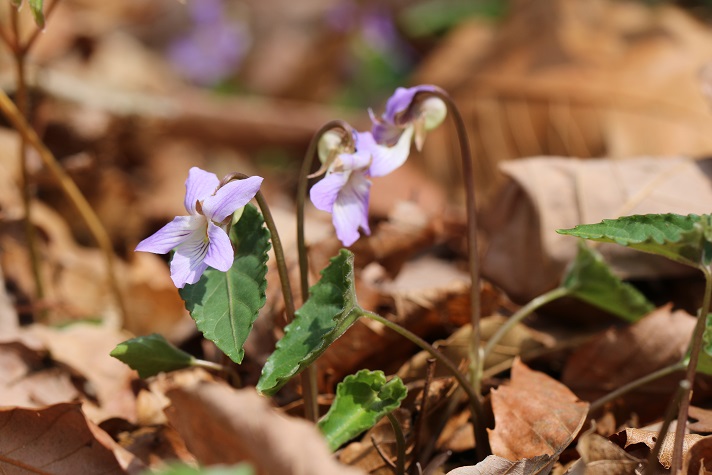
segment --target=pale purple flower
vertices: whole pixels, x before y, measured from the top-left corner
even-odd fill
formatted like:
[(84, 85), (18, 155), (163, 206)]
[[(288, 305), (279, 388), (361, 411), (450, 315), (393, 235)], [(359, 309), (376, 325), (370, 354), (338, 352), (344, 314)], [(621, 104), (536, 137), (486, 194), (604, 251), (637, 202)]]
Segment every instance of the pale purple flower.
[(175, 248), (175, 252), (171, 261), (171, 277), (176, 287), (183, 288), (185, 284), (195, 284), (209, 265), (223, 273), (231, 268), (234, 258), (234, 251), (227, 233), (227, 228), (234, 212), (246, 205), (258, 192), (264, 178), (257, 176), (233, 181), (221, 186), (216, 175), (193, 166), (186, 181), (186, 192), (184, 205), (190, 216), (179, 216), (155, 233), (138, 244), (136, 251), (164, 254)]
[(416, 148), (420, 150), (424, 141), (426, 132), (435, 128), (441, 124), (445, 117), (447, 111), (445, 103), (438, 97), (428, 97), (415, 107), (411, 106), (416, 95), (421, 92), (436, 92), (440, 90), (436, 87), (428, 84), (409, 88), (397, 88), (395, 92), (387, 101), (385, 111), (380, 118), (369, 110), (373, 122), (372, 133), (374, 138), (378, 144), (386, 146), (391, 149), (393, 156), (390, 161), (396, 168), (404, 163), (409, 154), (411, 143), (415, 140)]
[[(355, 132), (353, 136), (354, 149), (346, 150), (338, 136), (327, 133), (322, 136), (319, 145), (319, 156), (326, 166), (326, 173), (323, 179), (314, 185), (310, 191), (310, 198), (317, 209), (331, 213), (337, 236), (345, 246), (351, 246), (360, 236), (359, 228), (367, 235), (371, 235), (368, 220), (369, 195), (371, 184), (370, 177), (377, 177), (386, 175), (402, 164), (403, 145), (392, 147), (378, 145), (370, 132)], [(406, 146), (410, 146), (409, 141)]]

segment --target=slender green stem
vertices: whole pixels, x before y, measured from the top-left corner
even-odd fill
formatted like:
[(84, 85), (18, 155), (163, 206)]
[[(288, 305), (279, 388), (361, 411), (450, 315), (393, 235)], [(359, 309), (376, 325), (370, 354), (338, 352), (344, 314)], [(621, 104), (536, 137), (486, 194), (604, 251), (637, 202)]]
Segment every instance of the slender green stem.
[[(309, 296), (308, 261), (305, 238), (304, 223), (304, 211), (308, 181), (308, 176), (313, 166), (320, 138), (328, 130), (339, 128), (350, 134), (351, 128), (345, 121), (335, 120), (326, 124), (315, 133), (311, 140), (304, 158), (300, 172), (297, 194), (297, 243), (302, 303), (306, 302)], [(301, 373), (301, 378), (305, 402), (305, 411), (307, 419), (317, 422), (318, 414), (318, 403), (315, 396), (318, 392), (317, 381), (317, 365), (316, 360)], [(307, 400), (307, 394), (315, 394)]]
[[(42, 31), (38, 28), (35, 28), (31, 35), (27, 40), (22, 47), (23, 52), (27, 53), (32, 47)], [(48, 19), (61, 0), (55, 0), (46, 7), (44, 13), (46, 23)]]
[[(294, 300), (283, 248), (275, 223), (268, 205), (261, 192), (258, 192), (255, 198), (261, 209), (267, 226), (270, 232), (281, 285), (283, 298), (285, 303), (285, 311), (288, 322), (294, 321), (295, 307)], [(306, 371), (301, 373), (302, 389), (305, 408), (305, 418), (316, 423), (319, 417), (317, 396), (318, 392), (315, 376)]]
[[(710, 305), (712, 298), (712, 270), (707, 266), (700, 265), (700, 269), (704, 274), (706, 283), (702, 306), (699, 313), (697, 323), (694, 330), (691, 342), (689, 358), (685, 380), (689, 383), (690, 393), (694, 385), (694, 381), (700, 352), (702, 347), (707, 318), (710, 311)], [(671, 468), (671, 473), (675, 473), (682, 468), (683, 446), (683, 441), (687, 424), (688, 413), (690, 404), (690, 397), (682, 399), (680, 405), (678, 414)]]
[(394, 431), (396, 442), (397, 457), (395, 470), (397, 475), (405, 475), (405, 465), (406, 447), (405, 438), (399, 422), (393, 414), (389, 412), (386, 415)]
[(109, 236), (98, 217), (75, 183), (59, 164), (53, 154), (42, 142), (37, 134), (28, 123), (4, 91), (0, 90), (0, 110), (28, 144), (36, 150), (44, 164), (56, 178), (61, 188), (79, 212), (103, 253), (107, 268), (109, 285), (123, 321), (126, 317), (126, 309), (116, 276), (114, 262), (115, 258), (111, 241)]
[(242, 387), (241, 379), (239, 375), (232, 367), (214, 362), (196, 358), (193, 360), (192, 365), (197, 367), (201, 367), (210, 370), (216, 371), (224, 374), (230, 376), (225, 380), (228, 380), (233, 386), (238, 387)]
[(491, 354), (495, 347), (507, 333), (511, 330), (526, 317), (542, 306), (560, 298), (564, 297), (569, 294), (569, 290), (563, 287), (558, 287), (535, 298), (522, 307), (507, 320), (488, 341), (483, 352), (483, 359), (485, 359)]
[(450, 373), (458, 382), (467, 395), (469, 400), (473, 418), (473, 424), (475, 431), (476, 448), (478, 459), (483, 460), (490, 452), (485, 415), (480, 399), (470, 383), (451, 360), (434, 348), (423, 339), (401, 326), (377, 314), (367, 311), (363, 311), (361, 315), (378, 322), (402, 336), (406, 338), (427, 352), (440, 363), (447, 368)]
[(467, 235), (468, 261), (468, 267), (471, 280), (470, 297), (470, 316), (472, 328), (472, 337), (470, 343), (470, 376), (475, 392), (479, 394), (481, 387), (481, 370), (482, 366), (480, 321), (481, 316), (479, 256), (478, 252), (476, 204), (473, 163), (465, 124), (459, 111), (451, 97), (443, 89), (436, 92), (427, 92), (423, 94), (431, 94), (443, 100), (447, 107), (449, 114), (453, 119), (458, 138), (466, 197)]
[[(44, 299), (45, 293), (41, 272), (39, 254), (35, 227), (32, 221), (32, 196), (29, 171), (27, 165), (26, 155), (27, 141), (21, 135), (19, 151), (19, 158), (22, 181), (22, 199), (24, 215), (24, 227), (35, 289), (35, 298), (39, 303)], [(11, 7), (11, 20), (15, 41), (12, 47), (16, 71), (16, 102), (18, 110), (29, 121), (29, 113), (26, 74), (26, 50), (21, 44), (21, 35), (18, 10)], [(42, 310), (37, 315), (42, 321), (46, 316), (46, 311)]]
[(679, 383), (678, 388), (669, 406), (664, 420), (659, 432), (656, 442), (647, 459), (647, 464), (644, 475), (652, 475), (659, 472), (658, 455), (668, 436), (669, 428), (675, 415), (677, 409), (683, 399), (688, 398), (691, 390), (689, 382), (682, 379)]
[(631, 391), (676, 372), (684, 370), (686, 366), (684, 362), (677, 362), (677, 363), (667, 366), (631, 382), (613, 391), (593, 402), (589, 408), (589, 413), (592, 413), (600, 409), (606, 404), (626, 394)]

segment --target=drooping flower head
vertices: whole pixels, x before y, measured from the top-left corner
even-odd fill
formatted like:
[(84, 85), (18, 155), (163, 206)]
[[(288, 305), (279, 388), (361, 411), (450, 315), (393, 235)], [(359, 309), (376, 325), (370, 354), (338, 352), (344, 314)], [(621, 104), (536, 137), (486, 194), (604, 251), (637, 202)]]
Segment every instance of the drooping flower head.
[(376, 145), (370, 133), (353, 133), (353, 143), (346, 144), (334, 134), (328, 132), (323, 135), (319, 145), (319, 155), (326, 170), (324, 178), (315, 184), (310, 191), (310, 198), (317, 209), (332, 213), (332, 220), (338, 237), (346, 247), (352, 245), (360, 236), (359, 227), (369, 236), (368, 212), (369, 196), (371, 183), (368, 178), (373, 159), (372, 147)]
[(422, 85), (409, 88), (397, 88), (394, 94), (387, 101), (385, 111), (380, 118), (369, 110), (373, 122), (372, 133), (374, 138), (379, 145), (384, 145), (391, 149), (391, 164), (397, 164), (394, 169), (403, 164), (409, 155), (411, 142), (415, 141), (417, 150), (421, 150), (427, 131), (434, 129), (442, 123), (447, 113), (447, 107), (443, 100), (434, 96), (419, 99), (419, 93), (441, 91), (436, 86), (428, 85)]
[(227, 232), (233, 213), (246, 205), (258, 193), (263, 177), (255, 176), (240, 180), (231, 181), (221, 187), (216, 175), (193, 166), (186, 181), (186, 191), (184, 205), (190, 216), (178, 216), (154, 234), (139, 243), (135, 250), (160, 254), (164, 254), (175, 248), (171, 264), (171, 277), (176, 287), (183, 288), (185, 284), (195, 284), (208, 266), (224, 272), (231, 268), (234, 258), (234, 251)]

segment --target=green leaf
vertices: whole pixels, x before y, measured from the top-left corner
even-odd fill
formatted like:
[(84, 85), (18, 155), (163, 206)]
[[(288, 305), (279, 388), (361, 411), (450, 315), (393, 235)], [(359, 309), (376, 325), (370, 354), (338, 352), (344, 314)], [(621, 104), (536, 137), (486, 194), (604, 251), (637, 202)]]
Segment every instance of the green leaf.
[(328, 413), (319, 421), (318, 426), (325, 437), (331, 450), (335, 450), (344, 443), (360, 434), (375, 425), (380, 418), (399, 407), (401, 402), (407, 396), (407, 390), (400, 378), (396, 377), (387, 382), (384, 373), (380, 371), (361, 370), (354, 375), (347, 376), (337, 387), (336, 398)]
[(236, 247), (236, 254), (232, 267), (225, 273), (209, 267), (197, 283), (185, 285), (179, 292), (199, 330), (221, 350), (237, 363), (241, 363), (244, 356), (243, 346), (261, 309), (266, 301), (266, 280), (268, 252), (270, 248), (269, 233), (265, 227), (263, 218), (254, 206), (247, 204), (239, 221), (233, 225), (230, 234), (231, 240)]
[(29, 0), (30, 8), (36, 23), (39, 28), (42, 29), (45, 27), (45, 19), (43, 11), (43, 0)]
[(118, 344), (115, 349), (110, 352), (110, 356), (118, 359), (133, 369), (138, 371), (140, 378), (147, 378), (162, 372), (174, 371), (192, 366), (195, 358), (191, 355), (175, 347), (159, 334), (152, 334), (131, 339)]
[[(702, 350), (700, 353), (697, 368), (698, 372), (708, 375), (712, 375), (712, 313), (707, 315), (705, 328), (703, 336), (703, 343)], [(689, 359), (690, 349), (688, 348), (685, 362), (689, 364)]]
[(579, 225), (571, 229), (557, 230), (558, 233), (604, 242), (612, 242), (646, 252), (663, 256), (677, 262), (697, 268), (710, 259), (709, 246), (710, 227), (711, 215), (703, 215), (651, 214), (623, 217), (612, 220), (604, 220), (598, 224)]
[(588, 248), (584, 242), (580, 241), (577, 257), (569, 268), (563, 280), (562, 286), (569, 290), (569, 294), (597, 307), (609, 312), (629, 322), (636, 322), (655, 308), (635, 287), (620, 280), (605, 263), (601, 255), (593, 249)]
[(248, 464), (241, 463), (233, 466), (225, 466), (215, 465), (208, 467), (202, 467), (198, 468), (184, 464), (173, 464), (157, 471), (153, 470), (144, 471), (142, 475), (255, 475), (254, 469)]
[(264, 394), (271, 395), (278, 391), (289, 379), (304, 369), (317, 358), (360, 317), (363, 311), (357, 304), (353, 277), (353, 254), (343, 248), (336, 257), (332, 258), (329, 265), (323, 270), (321, 280), (310, 288), (308, 301), (296, 312), (295, 318), (285, 329), (285, 335), (277, 344), (274, 352), (268, 359), (263, 368), (261, 376), (256, 387), (258, 391)]

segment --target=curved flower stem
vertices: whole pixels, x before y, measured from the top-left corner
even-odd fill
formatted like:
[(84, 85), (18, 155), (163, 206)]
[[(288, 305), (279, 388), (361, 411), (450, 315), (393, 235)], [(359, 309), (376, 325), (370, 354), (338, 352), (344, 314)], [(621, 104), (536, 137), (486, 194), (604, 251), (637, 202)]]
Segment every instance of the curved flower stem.
[(449, 114), (453, 119), (458, 138), (466, 197), (467, 233), (468, 265), (471, 280), (470, 297), (470, 316), (472, 328), (472, 337), (470, 343), (470, 379), (476, 393), (480, 393), (481, 386), (482, 358), (480, 346), (481, 341), (480, 322), (481, 317), (479, 256), (478, 252), (476, 204), (473, 163), (466, 128), (460, 112), (452, 99), (445, 91), (438, 88), (436, 91), (426, 91), (420, 92), (415, 96), (436, 96), (446, 104)]
[(652, 373), (648, 374), (621, 387), (594, 401), (589, 407), (589, 413), (592, 413), (600, 409), (606, 404), (628, 393), (629, 392), (661, 378), (685, 369), (687, 365), (682, 361), (662, 368)]
[[(690, 393), (694, 385), (694, 381), (703, 340), (708, 315), (710, 311), (710, 305), (712, 298), (712, 270), (707, 266), (700, 265), (700, 269), (704, 274), (706, 283), (703, 301), (691, 341), (690, 353), (685, 380), (689, 383)], [(690, 404), (690, 397), (683, 397), (681, 401), (678, 414), (671, 468), (671, 473), (675, 474), (682, 468), (683, 446), (683, 440), (687, 424), (688, 412)]]
[[(301, 167), (298, 183), (297, 196), (297, 243), (302, 303), (306, 302), (309, 296), (308, 263), (308, 256), (306, 248), (304, 226), (304, 211), (309, 173), (314, 163), (320, 138), (328, 130), (339, 128), (350, 134), (351, 128), (346, 122), (339, 120), (329, 121), (315, 133), (310, 142)], [(315, 422), (318, 418), (318, 405), (316, 396), (318, 392), (317, 381), (317, 365), (314, 361), (301, 374), (302, 386), (304, 394), (306, 418)], [(308, 399), (307, 394), (312, 394)]]
[(192, 363), (192, 366), (199, 367), (218, 372), (229, 376), (228, 380), (236, 387), (241, 387), (242, 383), (239, 374), (235, 371), (233, 367), (219, 364), (214, 362), (195, 358)]
[(405, 465), (406, 447), (405, 438), (400, 424), (395, 416), (390, 412), (386, 414), (386, 415), (394, 431), (396, 442), (397, 457), (395, 471), (397, 475), (405, 475)]
[(44, 164), (56, 178), (61, 188), (79, 212), (102, 251), (106, 262), (109, 285), (120, 313), (121, 319), (125, 321), (126, 313), (126, 307), (116, 277), (113, 247), (109, 236), (98, 217), (72, 179), (59, 164), (50, 150), (44, 145), (35, 131), (31, 127), (4, 91), (0, 90), (0, 110), (20, 134), (24, 140), (36, 150)]
[(361, 316), (371, 319), (380, 323), (409, 340), (427, 352), (440, 363), (445, 366), (466, 393), (470, 403), (475, 434), (476, 449), (478, 460), (483, 460), (486, 456), (490, 454), (490, 449), (486, 427), (485, 413), (478, 395), (474, 390), (471, 384), (450, 359), (438, 351), (431, 345), (421, 338), (400, 325), (372, 312), (366, 311), (362, 311)]
[(521, 308), (510, 317), (505, 324), (500, 327), (497, 331), (488, 341), (483, 352), (483, 362), (490, 355), (494, 348), (504, 336), (527, 316), (542, 306), (555, 300), (564, 297), (569, 294), (569, 290), (563, 287), (558, 287), (535, 298)]

